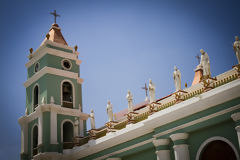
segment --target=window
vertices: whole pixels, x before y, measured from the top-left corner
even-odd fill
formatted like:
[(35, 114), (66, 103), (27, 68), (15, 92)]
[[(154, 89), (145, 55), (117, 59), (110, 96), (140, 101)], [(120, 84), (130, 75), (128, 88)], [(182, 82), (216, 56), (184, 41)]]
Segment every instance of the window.
[(65, 149), (69, 149), (73, 147), (73, 126), (71, 122), (65, 122), (63, 125), (63, 133), (62, 131), (63, 135), (62, 135), (63, 137), (63, 148)]
[(68, 70), (70, 70), (72, 66), (71, 61), (67, 59), (63, 59), (62, 61), (62, 65), (63, 69)]
[(73, 96), (72, 85), (68, 82), (64, 82), (62, 85), (62, 103), (63, 107), (69, 108), (73, 108)]
[(36, 63), (34, 67), (34, 72), (38, 72), (40, 67), (40, 64), (38, 63)]
[(34, 111), (35, 109), (38, 105), (39, 101), (38, 103), (39, 91), (38, 85), (37, 84), (34, 88), (34, 98), (33, 96), (34, 100), (33, 105), (34, 107)]
[(33, 129), (32, 136), (32, 154), (33, 156), (37, 154), (38, 152), (38, 128), (36, 125)]

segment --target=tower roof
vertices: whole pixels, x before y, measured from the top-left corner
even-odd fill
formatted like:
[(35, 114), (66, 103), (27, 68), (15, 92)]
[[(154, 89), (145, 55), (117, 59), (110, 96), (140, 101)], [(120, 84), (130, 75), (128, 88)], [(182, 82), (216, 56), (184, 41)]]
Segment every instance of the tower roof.
[(61, 28), (57, 25), (59, 24), (54, 23), (51, 27), (48, 34), (49, 34), (49, 39), (50, 41), (65, 45), (68, 45), (63, 36), (61, 32)]

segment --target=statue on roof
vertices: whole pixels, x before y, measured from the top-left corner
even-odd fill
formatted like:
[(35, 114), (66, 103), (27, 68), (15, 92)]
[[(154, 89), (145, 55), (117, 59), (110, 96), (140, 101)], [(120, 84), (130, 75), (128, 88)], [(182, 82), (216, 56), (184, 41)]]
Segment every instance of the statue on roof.
[(93, 109), (91, 109), (91, 112), (89, 116), (91, 119), (90, 118), (91, 125), (91, 129), (96, 129), (95, 124), (95, 117)]
[(210, 67), (210, 63), (208, 54), (202, 49), (200, 51), (202, 55), (201, 56), (200, 66), (202, 66), (203, 72), (203, 76), (206, 77), (211, 77)]
[(150, 103), (151, 103), (155, 101), (155, 85), (153, 84), (151, 79), (149, 79), (149, 89)]
[(128, 112), (133, 112), (133, 96), (130, 91), (129, 89), (126, 97), (126, 98), (128, 102)]
[(175, 66), (174, 67), (173, 77), (174, 81), (176, 90), (177, 91), (181, 90), (181, 74), (179, 69)]
[(108, 99), (107, 106), (107, 111), (109, 122), (113, 121), (113, 114), (112, 105), (110, 101)]
[(239, 65), (240, 63), (240, 41), (238, 36), (235, 36), (235, 43), (234, 41), (233, 46), (238, 62)]

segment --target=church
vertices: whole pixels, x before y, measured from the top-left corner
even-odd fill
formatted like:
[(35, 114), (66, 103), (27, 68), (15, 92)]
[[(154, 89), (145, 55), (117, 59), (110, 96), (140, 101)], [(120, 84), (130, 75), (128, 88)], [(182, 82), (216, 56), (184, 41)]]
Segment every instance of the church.
[[(155, 97), (155, 86), (154, 81), (149, 80), (149, 86), (144, 88), (149, 89), (149, 97), (143, 102), (134, 106), (132, 102), (132, 95), (129, 90), (127, 96), (128, 108), (120, 112), (113, 114), (111, 102), (109, 100), (107, 109), (109, 121), (102, 128), (95, 128), (95, 120), (93, 110), (90, 114), (82, 112), (82, 90), (83, 80), (81, 77), (79, 69), (81, 62), (78, 58), (79, 54), (77, 46), (73, 47), (68, 46), (55, 19), (55, 23), (50, 28), (49, 32), (44, 40), (37, 50), (30, 49), (26, 65), (27, 71), (27, 79), (24, 85), (26, 89), (26, 106), (25, 115), (20, 117), (18, 121), (21, 127), (21, 160), (137, 160), (224, 160), (239, 160), (240, 131), (240, 42), (237, 36), (234, 45), (234, 51), (238, 60), (238, 64), (234, 64), (229, 70), (215, 77), (211, 76), (208, 53), (201, 49), (201, 59), (200, 64), (196, 67), (192, 85), (181, 88), (181, 74), (177, 67), (174, 70), (174, 77), (176, 92), (164, 97)], [(91, 122), (91, 130), (87, 132), (86, 122), (89, 118)], [(58, 15), (54, 12), (55, 18)]]

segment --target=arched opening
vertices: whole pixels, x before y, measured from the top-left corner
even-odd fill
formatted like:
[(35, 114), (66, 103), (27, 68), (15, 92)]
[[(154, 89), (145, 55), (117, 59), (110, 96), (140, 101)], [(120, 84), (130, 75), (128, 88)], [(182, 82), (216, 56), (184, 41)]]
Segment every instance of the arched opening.
[(73, 96), (72, 85), (68, 82), (64, 82), (62, 85), (62, 106), (68, 108), (73, 108)]
[(64, 149), (68, 149), (73, 147), (73, 124), (69, 122), (65, 122), (63, 125), (63, 147)]
[(200, 158), (200, 160), (237, 160), (237, 158), (233, 149), (229, 144), (221, 140), (214, 140), (206, 145), (201, 153)]
[(38, 105), (39, 101), (38, 103), (39, 91), (39, 90), (38, 86), (35, 86), (34, 91), (34, 103), (33, 101), (34, 111), (35, 109)]
[(32, 135), (33, 133), (32, 138), (32, 150), (33, 156), (37, 154), (38, 152), (38, 128), (36, 125), (33, 129), (33, 131)]

